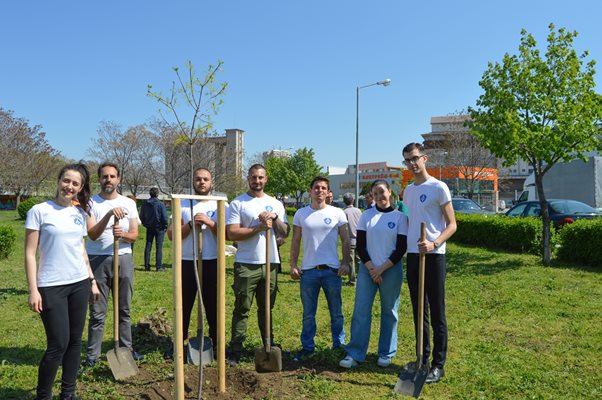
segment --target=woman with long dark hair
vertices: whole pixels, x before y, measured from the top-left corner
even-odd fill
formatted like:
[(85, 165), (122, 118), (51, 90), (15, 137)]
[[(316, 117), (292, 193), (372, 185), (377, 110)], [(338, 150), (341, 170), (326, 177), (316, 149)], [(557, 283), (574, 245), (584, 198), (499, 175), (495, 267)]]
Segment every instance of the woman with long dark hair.
[(351, 338), (345, 348), (348, 355), (338, 363), (341, 367), (352, 368), (365, 361), (370, 338), (373, 302), (378, 291), (380, 295), (380, 321), (377, 365), (384, 368), (389, 366), (397, 350), (397, 336), (398, 308), (403, 277), (402, 257), (406, 251), (408, 222), (407, 217), (391, 205), (391, 191), (387, 181), (378, 179), (372, 183), (371, 192), (375, 202), (373, 207), (366, 210), (361, 216), (357, 226), (357, 240), (356, 249), (361, 261), (357, 279), (355, 302), (351, 325)]
[[(87, 235), (86, 222), (89, 215), (90, 189), (89, 172), (84, 164), (78, 163), (64, 166), (59, 173), (57, 194), (53, 199), (33, 206), (27, 214), (25, 226), (26, 230), (25, 245), (25, 267), (29, 292), (28, 303), (31, 310), (41, 315), (47, 338), (47, 347), (38, 369), (37, 400), (52, 399), (52, 388), (59, 366), (62, 366), (62, 375), (60, 400), (75, 399), (75, 389), (81, 350), (81, 338), (86, 319), (87, 303), (96, 301), (99, 294), (85, 249), (83, 237)], [(40, 254), (36, 264), (36, 252)]]

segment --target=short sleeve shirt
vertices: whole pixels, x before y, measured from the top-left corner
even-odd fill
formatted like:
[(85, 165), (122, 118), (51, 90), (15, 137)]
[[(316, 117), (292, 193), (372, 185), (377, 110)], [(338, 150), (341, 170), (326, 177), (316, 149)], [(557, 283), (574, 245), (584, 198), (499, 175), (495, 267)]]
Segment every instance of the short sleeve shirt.
[(382, 265), (396, 249), (398, 235), (407, 235), (408, 231), (408, 221), (406, 216), (398, 210), (394, 210), (389, 212), (381, 212), (376, 207), (372, 207), (364, 212), (360, 218), (357, 229), (366, 232), (366, 249), (372, 261), (375, 265)]
[[(202, 260), (212, 260), (217, 258), (217, 237), (207, 226), (203, 225), (202, 230)], [(193, 214), (204, 213), (213, 221), (217, 222), (218, 218), (217, 211), (217, 201), (211, 200), (203, 202), (202, 201), (192, 200)], [(182, 241), (182, 260), (194, 260), (193, 247), (193, 237), (192, 232)], [(181, 208), (182, 224), (186, 224), (192, 220), (189, 203), (184, 201)], [(198, 230), (198, 225), (194, 228)]]
[[(133, 219), (136, 224), (140, 221), (136, 204), (133, 200), (121, 195), (114, 199), (106, 200), (101, 197), (98, 194), (91, 197), (91, 212), (94, 216), (97, 222), (101, 220), (110, 210), (117, 207), (121, 207), (125, 209), (127, 213), (126, 218), (121, 219), (119, 223), (124, 232), (129, 232), (131, 220)], [(86, 248), (89, 255), (113, 255), (113, 249), (114, 238), (112, 230), (113, 221), (111, 220), (107, 225), (102, 234), (95, 240), (88, 240), (86, 244)], [(119, 255), (128, 254), (132, 254), (131, 244), (123, 241), (119, 241)]]
[(87, 265), (84, 259), (84, 242), (83, 238), (87, 235), (86, 224), (87, 215), (81, 208), (73, 206), (67, 207), (60, 206), (52, 201), (48, 201), (33, 206), (27, 214), (25, 225), (26, 229), (39, 231), (39, 256), (37, 276), (37, 287), (46, 287), (70, 284), (86, 279), (88, 275)]
[(347, 219), (345, 214), (342, 209), (328, 205), (324, 208), (320, 209), (314, 209), (310, 206), (306, 206), (298, 210), (295, 214), (293, 220), (293, 225), (301, 228), (303, 247), (302, 269), (309, 269), (325, 264), (333, 268), (337, 268), (340, 266), (338, 248), (339, 227), (343, 226), (347, 224)]

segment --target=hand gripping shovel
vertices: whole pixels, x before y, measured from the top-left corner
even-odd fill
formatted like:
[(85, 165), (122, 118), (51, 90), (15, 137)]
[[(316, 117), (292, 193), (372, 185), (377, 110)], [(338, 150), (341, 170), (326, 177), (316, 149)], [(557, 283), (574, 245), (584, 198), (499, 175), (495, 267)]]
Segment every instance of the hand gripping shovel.
[[(113, 299), (114, 321), (114, 349), (107, 351), (107, 360), (113, 375), (116, 380), (124, 380), (138, 374), (138, 368), (134, 360), (130, 349), (119, 346), (119, 310), (118, 312), (119, 299), (119, 239), (115, 237), (114, 241), (113, 264)], [(114, 224), (118, 226), (118, 220), (115, 216)]]
[(270, 328), (271, 324), (270, 317), (270, 310), (271, 306), (270, 301), (270, 272), (271, 268), (270, 264), (271, 246), (271, 229), (266, 230), (266, 267), (265, 290), (265, 327), (264, 331), (265, 337), (263, 347), (259, 347), (255, 349), (255, 368), (257, 372), (278, 372), (282, 371), (282, 353), (280, 347), (271, 347), (271, 341)]
[[(423, 387), (429, 371), (428, 365), (423, 365), (423, 338), (424, 304), (425, 257), (425, 253), (421, 252), (419, 255), (419, 281), (417, 326), (418, 330), (417, 345), (416, 349), (417, 357), (416, 364), (412, 367), (404, 367), (394, 388), (395, 392), (400, 394), (412, 396), (418, 398)], [(421, 230), (420, 241), (426, 240), (426, 230), (425, 223), (421, 222)]]
[(204, 336), (204, 321), (203, 316), (202, 287), (202, 229), (198, 236), (198, 281), (199, 285), (198, 290), (199, 301), (198, 306), (198, 321), (197, 336), (189, 339), (188, 354), (189, 360), (195, 365), (206, 365), (212, 363), (214, 359), (212, 338)]

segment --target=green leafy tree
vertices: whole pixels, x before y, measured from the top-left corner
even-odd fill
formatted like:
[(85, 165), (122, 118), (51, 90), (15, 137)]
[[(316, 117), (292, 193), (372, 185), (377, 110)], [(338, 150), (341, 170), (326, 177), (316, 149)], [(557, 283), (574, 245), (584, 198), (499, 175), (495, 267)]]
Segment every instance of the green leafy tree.
[(315, 159), (314, 149), (309, 149), (304, 147), (295, 151), (295, 152), (288, 162), (288, 169), (290, 173), (290, 180), (291, 190), (289, 193), (295, 197), (297, 205), (299, 205), (303, 196), (308, 190), (311, 182), (313, 178), (319, 175), (326, 175), (322, 170), (321, 166), (318, 165)]
[(533, 168), (543, 219), (543, 245), (542, 256), (544, 265), (549, 265), (551, 260), (550, 234), (550, 220), (543, 188), (543, 176), (554, 164), (580, 158), (584, 159), (587, 152), (602, 148), (600, 133), (596, 126), (602, 116), (602, 97), (594, 91), (595, 60), (586, 61), (587, 51), (580, 55), (572, 48), (577, 32), (567, 31), (563, 28), (556, 30), (554, 25), (550, 23), (546, 53), (542, 56), (532, 35), (522, 30), (518, 56), (505, 54), (501, 63), (490, 63), (479, 84), (485, 92), (477, 100), (475, 108), (468, 108), (472, 118), (472, 133), (479, 138), (483, 146), (499, 157), (505, 159), (506, 166), (513, 164), (519, 157), (528, 161)]
[(290, 158), (282, 157), (268, 157), (264, 163), (268, 177), (268, 182), (266, 186), (266, 191), (270, 193), (280, 200), (284, 200), (284, 197), (294, 192), (294, 188), (291, 184), (292, 178), (292, 170), (290, 166)]
[[(183, 77), (178, 67), (173, 67), (178, 81), (173, 81), (169, 95), (165, 96), (153, 90), (152, 86), (148, 84), (147, 95), (162, 104), (175, 121), (172, 125), (176, 128), (177, 134), (174, 145), (184, 144), (188, 145), (188, 149), (190, 180), (190, 193), (194, 193), (192, 184), (194, 165), (193, 148), (200, 145), (207, 136), (214, 133), (212, 118), (218, 111), (223, 102), (222, 97), (225, 93), (227, 86), (226, 82), (216, 83), (216, 76), (222, 69), (223, 61), (218, 61), (216, 65), (209, 65), (204, 77), (199, 78), (193, 65), (189, 60), (187, 64), (187, 72)], [(165, 122), (169, 124), (168, 118), (161, 112), (160, 113)], [(218, 178), (214, 175), (214, 182)]]

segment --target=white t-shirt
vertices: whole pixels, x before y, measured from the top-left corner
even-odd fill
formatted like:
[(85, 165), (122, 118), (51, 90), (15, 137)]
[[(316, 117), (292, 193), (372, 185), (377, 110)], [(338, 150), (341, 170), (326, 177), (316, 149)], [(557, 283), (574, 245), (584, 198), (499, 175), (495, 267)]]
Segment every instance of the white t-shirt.
[[(419, 253), (417, 244), (420, 237), (420, 226), (421, 222), (425, 222), (426, 226), (426, 235), (428, 241), (434, 241), (446, 227), (446, 222), (441, 207), (451, 201), (451, 195), (447, 185), (431, 176), (427, 181), (419, 185), (410, 184), (406, 188), (404, 192), (403, 202), (408, 206), (409, 224), (408, 233), (408, 253)], [(430, 253), (445, 254), (446, 244), (442, 243), (439, 247)]]
[[(252, 197), (248, 193), (244, 193), (233, 200), (228, 209), (226, 220), (226, 225), (238, 224), (242, 227), (251, 228), (261, 224), (257, 216), (264, 211), (276, 213), (281, 221), (287, 223), (287, 221), (284, 207), (281, 202), (270, 196), (265, 194), (261, 197)], [(238, 245), (237, 252), (235, 258), (236, 262), (254, 264), (265, 264), (266, 260), (266, 232), (264, 231), (245, 240), (237, 241)], [(280, 263), (279, 255), (277, 249), (276, 236), (272, 231), (271, 240), (271, 249), (270, 262), (275, 263)]]
[[(212, 260), (217, 258), (217, 236), (205, 225), (202, 226), (202, 260)], [(200, 213), (204, 213), (213, 221), (217, 222), (218, 218), (217, 211), (217, 201), (213, 200), (202, 202), (193, 199), (193, 210), (194, 214)], [(182, 260), (194, 260), (193, 247), (193, 240), (192, 229), (190, 233), (186, 238), (182, 240)], [(181, 211), (182, 225), (187, 224), (191, 219), (190, 206), (188, 201), (183, 201), (182, 204)], [(198, 234), (199, 228), (198, 224), (195, 228)]]
[(302, 270), (314, 268), (318, 265), (326, 264), (333, 268), (339, 268), (340, 264), (338, 250), (338, 228), (347, 224), (347, 219), (342, 209), (328, 205), (325, 208), (316, 210), (307, 205), (296, 212), (293, 219), (293, 225), (301, 227), (302, 231), (303, 251)]
[(81, 208), (73, 206), (63, 207), (49, 200), (49, 201), (35, 205), (28, 211), (25, 224), (26, 229), (39, 231), (39, 256), (37, 276), (37, 287), (45, 287), (69, 284), (83, 280), (89, 277), (87, 266), (84, 259), (84, 238), (87, 234), (86, 223), (87, 215)]
[(384, 213), (379, 211), (376, 207), (372, 207), (362, 214), (358, 223), (357, 229), (366, 232), (366, 249), (374, 265), (378, 266), (383, 264), (396, 249), (397, 239), (397, 235), (408, 235), (408, 222), (407, 218), (404, 214), (397, 210)]
[[(121, 195), (114, 199), (110, 200), (105, 200), (97, 194), (92, 196), (91, 200), (92, 204), (91, 208), (91, 212), (98, 223), (108, 212), (114, 208), (119, 207), (123, 208), (127, 211), (127, 216), (118, 222), (124, 232), (129, 232), (130, 225), (132, 218), (137, 225), (139, 218), (136, 204), (133, 200)], [(113, 222), (112, 217), (102, 234), (95, 240), (87, 240), (86, 245), (88, 255), (112, 255), (114, 238), (112, 230)], [(119, 244), (119, 255), (128, 254), (132, 254), (131, 244), (120, 239)]]

